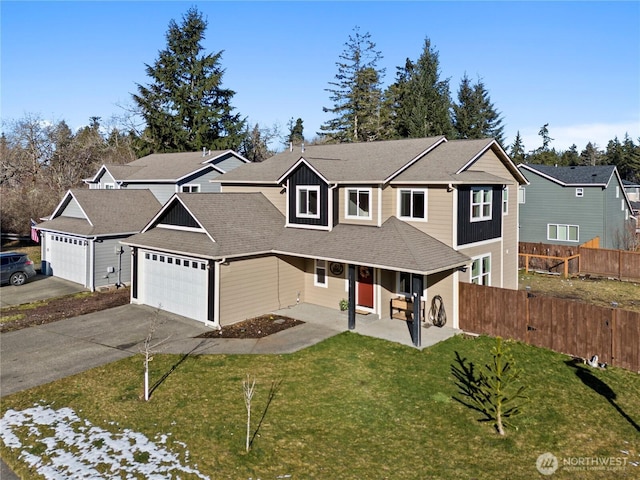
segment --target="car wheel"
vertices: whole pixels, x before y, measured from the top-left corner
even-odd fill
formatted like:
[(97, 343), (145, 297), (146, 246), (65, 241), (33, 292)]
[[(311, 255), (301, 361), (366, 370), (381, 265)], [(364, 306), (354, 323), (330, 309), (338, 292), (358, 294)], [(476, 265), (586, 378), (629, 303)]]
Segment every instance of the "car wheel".
[(11, 285), (18, 286), (22, 285), (26, 282), (27, 278), (27, 276), (22, 272), (17, 272), (13, 274), (12, 274), (10, 278), (10, 281)]

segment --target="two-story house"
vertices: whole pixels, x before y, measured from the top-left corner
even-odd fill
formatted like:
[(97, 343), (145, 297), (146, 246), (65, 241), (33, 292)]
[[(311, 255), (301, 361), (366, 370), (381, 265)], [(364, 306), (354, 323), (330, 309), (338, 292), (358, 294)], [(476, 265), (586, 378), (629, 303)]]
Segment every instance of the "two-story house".
[(600, 247), (611, 249), (626, 249), (628, 241), (632, 240), (635, 228), (635, 220), (632, 216), (632, 207), (616, 167), (610, 165), (561, 167), (545, 165), (521, 164), (517, 166), (530, 183), (521, 187), (519, 194), (520, 228), (520, 241), (577, 246), (598, 237)]
[(517, 289), (517, 187), (527, 182), (497, 142), (491, 139), (452, 141), (439, 137), (380, 142), (314, 146), (283, 152), (263, 162), (241, 166), (219, 178), (223, 192), (189, 196), (177, 193), (142, 231), (122, 242), (132, 247), (132, 302), (154, 306), (217, 326), (231, 323), (302, 302), (338, 309), (341, 299), (349, 300), (349, 323), (354, 322), (356, 310), (389, 318), (391, 300), (398, 297), (420, 297), (428, 304), (438, 295), (442, 300), (453, 328), (457, 327), (458, 282), (465, 281)]
[(158, 211), (163, 204), (177, 192), (187, 192), (191, 193), (220, 191), (220, 184), (215, 180), (221, 175), (249, 162), (244, 157), (231, 150), (148, 155), (124, 165), (102, 165), (91, 179), (86, 179), (89, 189), (74, 189), (67, 192), (48, 219), (36, 227), (41, 233), (42, 272), (78, 283), (93, 291), (98, 287), (128, 283), (131, 277), (131, 255), (123, 255), (124, 249), (119, 241), (140, 231)]
[(84, 180), (90, 189), (149, 189), (163, 205), (174, 193), (180, 192), (193, 193), (215, 192), (220, 191), (220, 185), (216, 178), (249, 161), (233, 150), (210, 151), (151, 154), (126, 164), (118, 164), (102, 165), (92, 178)]

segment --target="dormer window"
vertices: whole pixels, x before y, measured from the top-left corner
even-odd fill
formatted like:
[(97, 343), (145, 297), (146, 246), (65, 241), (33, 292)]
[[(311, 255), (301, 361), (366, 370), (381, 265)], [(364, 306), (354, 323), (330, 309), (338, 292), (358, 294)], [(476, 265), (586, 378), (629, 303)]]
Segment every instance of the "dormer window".
[(347, 208), (345, 218), (371, 219), (371, 189), (369, 188), (361, 189), (363, 188), (347, 188)]
[(309, 186), (296, 186), (296, 213), (299, 218), (320, 218), (320, 212), (319, 204), (320, 198), (320, 187), (317, 185), (313, 185)]
[(584, 189), (582, 188), (576, 188), (575, 191), (575, 196), (578, 197), (583, 197), (584, 195)]

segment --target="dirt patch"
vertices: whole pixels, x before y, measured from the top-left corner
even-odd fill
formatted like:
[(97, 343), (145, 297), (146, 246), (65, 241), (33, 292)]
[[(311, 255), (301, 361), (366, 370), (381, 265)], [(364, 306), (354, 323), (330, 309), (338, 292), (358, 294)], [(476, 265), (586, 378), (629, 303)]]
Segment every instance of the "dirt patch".
[(264, 315), (229, 325), (222, 326), (221, 330), (216, 330), (207, 332), (200, 335), (196, 338), (262, 338), (278, 332), (304, 323), (304, 322), (284, 316), (274, 315)]
[(17, 330), (35, 325), (40, 325), (60, 320), (128, 304), (130, 299), (130, 292), (128, 287), (103, 292), (98, 292), (74, 294), (25, 305), (7, 307), (0, 309), (0, 332), (7, 332)]

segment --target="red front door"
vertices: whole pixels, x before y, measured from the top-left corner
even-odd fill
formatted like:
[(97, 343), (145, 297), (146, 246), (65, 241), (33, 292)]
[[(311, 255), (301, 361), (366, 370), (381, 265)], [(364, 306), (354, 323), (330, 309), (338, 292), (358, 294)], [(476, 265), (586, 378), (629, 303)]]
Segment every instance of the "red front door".
[(373, 309), (374, 307), (373, 268), (360, 266), (358, 268), (357, 291), (357, 305), (360, 306)]

